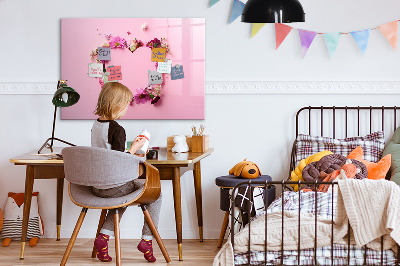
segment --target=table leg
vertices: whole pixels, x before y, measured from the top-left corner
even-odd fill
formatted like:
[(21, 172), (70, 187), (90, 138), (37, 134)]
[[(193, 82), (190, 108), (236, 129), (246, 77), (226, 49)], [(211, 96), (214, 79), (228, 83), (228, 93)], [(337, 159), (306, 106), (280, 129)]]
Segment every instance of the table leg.
[(62, 210), (63, 194), (64, 182), (64, 178), (58, 178), (57, 181), (57, 222), (57, 241), (60, 241), (60, 232), (61, 226)]
[(23, 220), (22, 224), (21, 241), (21, 248), (20, 259), (24, 259), (24, 254), (26, 242), (28, 227), (29, 218), (31, 203), (33, 186), (34, 182), (34, 166), (30, 165), (27, 165), (26, 172), (25, 188), (24, 199)]
[(196, 201), (197, 213), (199, 230), (200, 242), (203, 242), (203, 225), (202, 206), (202, 199), (201, 180), (201, 174), (200, 161), (196, 163), (195, 162), (193, 171), (194, 181), (195, 193)]
[(175, 213), (176, 226), (177, 236), (178, 249), (179, 257), (179, 261), (182, 261), (182, 222), (181, 201), (181, 197), (180, 176), (180, 169), (179, 167), (175, 167), (173, 168), (174, 174), (174, 176), (172, 180), (173, 184), (174, 205)]

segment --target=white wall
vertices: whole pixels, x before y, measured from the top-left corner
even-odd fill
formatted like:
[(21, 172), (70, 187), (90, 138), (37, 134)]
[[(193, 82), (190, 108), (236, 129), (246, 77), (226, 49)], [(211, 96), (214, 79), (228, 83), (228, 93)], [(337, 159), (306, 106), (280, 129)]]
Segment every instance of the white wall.
[[(231, 0), (222, 0), (209, 10), (207, 1), (190, 0), (104, 1), (56, 1), (0, 0), (0, 49), (2, 53), (0, 68), (0, 83), (39, 82), (56, 82), (60, 76), (60, 18), (81, 17), (206, 17), (206, 78), (207, 82), (218, 81), (398, 81), (399, 53), (392, 50), (379, 31), (372, 31), (367, 54), (363, 57), (349, 35), (343, 36), (334, 59), (330, 60), (321, 36), (317, 37), (305, 59), (301, 59), (301, 54), (297, 31), (291, 33), (278, 51), (274, 50), (275, 42), (273, 25), (267, 25), (252, 39), (248, 38), (251, 32), (250, 25), (236, 21), (231, 25), (227, 24)], [(203, 207), (205, 238), (218, 238), (223, 215), (219, 208), (219, 191), (214, 182), (215, 177), (226, 174), (235, 163), (247, 157), (259, 165), (263, 174), (270, 174), (276, 181), (284, 178), (288, 170), (290, 149), (294, 136), (294, 114), (300, 107), (311, 105), (398, 105), (399, 95), (395, 93), (391, 95), (333, 94), (296, 94), (224, 95), (206, 94), (206, 112), (204, 121), (176, 121), (172, 120), (156, 121), (121, 121), (129, 136), (134, 137), (140, 129), (146, 128), (152, 133), (153, 146), (165, 146), (167, 136), (178, 133), (189, 134), (191, 125), (206, 123), (211, 145), (216, 151), (202, 162)], [(51, 133), (52, 114), (51, 95), (24, 95), (2, 94), (0, 98), (0, 207), (4, 207), (8, 191), (20, 192), (24, 190), (25, 167), (11, 165), (9, 158), (37, 149)], [(293, 26), (322, 32), (356, 30), (375, 26), (398, 19), (399, 2), (386, 0), (378, 3), (372, 0), (330, 1), (302, 0), (307, 22)], [(40, 192), (40, 209), (46, 228), (46, 237), (55, 238), (56, 180), (37, 180), (33, 189)], [(182, 196), (183, 238), (197, 238), (197, 221), (192, 176), (187, 172), (182, 178)], [(73, 121), (57, 120), (56, 136), (79, 145), (90, 145), (91, 121)], [(162, 187), (164, 198), (159, 229), (163, 238), (176, 238), (171, 183), (163, 180)], [(138, 208), (130, 208), (121, 222), (123, 238), (140, 238), (142, 217)], [(71, 203), (65, 189), (61, 237), (70, 237), (80, 209)], [(100, 212), (90, 210), (78, 237), (93, 237)]]

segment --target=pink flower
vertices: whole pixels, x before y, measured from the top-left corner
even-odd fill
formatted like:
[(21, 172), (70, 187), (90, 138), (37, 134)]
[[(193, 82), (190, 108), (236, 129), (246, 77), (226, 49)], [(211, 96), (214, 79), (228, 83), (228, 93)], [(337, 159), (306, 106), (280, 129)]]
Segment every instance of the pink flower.
[(126, 33), (129, 35), (131, 35), (131, 32), (129, 31)]
[(127, 45), (126, 40), (118, 36), (114, 37), (112, 37), (110, 41), (110, 45), (111, 49), (118, 48), (123, 48), (127, 47)]
[(134, 97), (136, 104), (146, 103), (146, 102), (150, 100), (150, 97), (146, 88), (142, 89), (137, 89), (135, 94)]
[(113, 36), (110, 34), (104, 34), (104, 36), (107, 40), (111, 40), (109, 39)]

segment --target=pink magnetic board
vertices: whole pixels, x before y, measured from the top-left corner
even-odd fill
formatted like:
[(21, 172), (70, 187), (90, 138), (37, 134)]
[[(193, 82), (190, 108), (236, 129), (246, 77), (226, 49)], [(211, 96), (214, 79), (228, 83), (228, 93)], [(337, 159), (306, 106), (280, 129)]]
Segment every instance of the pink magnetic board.
[[(116, 48), (111, 50), (111, 60), (106, 62), (106, 66), (121, 66), (122, 80), (119, 81), (128, 87), (135, 96), (137, 89), (146, 87), (149, 83), (148, 70), (156, 71), (156, 62), (151, 61), (151, 49), (146, 47), (146, 43), (154, 39), (164, 37), (169, 46), (171, 54), (167, 54), (167, 58), (172, 60), (172, 68), (177, 64), (183, 66), (184, 75), (183, 79), (172, 80), (170, 74), (162, 74), (164, 82), (161, 99), (157, 106), (149, 102), (142, 104), (134, 103), (128, 110), (123, 119), (204, 119), (205, 69), (205, 18), (104, 18), (99, 19), (61, 19), (61, 79), (68, 80), (68, 85), (76, 90), (81, 96), (79, 102), (71, 107), (61, 108), (61, 119), (96, 119), (94, 112), (101, 86), (98, 78), (88, 77), (88, 64), (94, 62), (90, 57), (91, 51), (107, 42), (105, 35), (119, 36), (129, 41), (135, 39), (141, 40), (145, 45), (132, 53), (127, 49)], [(142, 26), (145, 22), (147, 29), (143, 31)]]

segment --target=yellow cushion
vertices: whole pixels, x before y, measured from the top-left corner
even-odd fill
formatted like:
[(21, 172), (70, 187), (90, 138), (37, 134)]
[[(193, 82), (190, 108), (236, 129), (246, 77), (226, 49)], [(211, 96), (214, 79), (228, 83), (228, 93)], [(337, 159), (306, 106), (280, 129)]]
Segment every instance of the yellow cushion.
[[(312, 162), (318, 161), (323, 157), (327, 155), (333, 154), (333, 152), (326, 150), (319, 152), (308, 157), (300, 161), (297, 167), (291, 172), (290, 181), (296, 181), (300, 180), (303, 181), (302, 175), (302, 171), (306, 165), (307, 165)], [(298, 185), (296, 185), (292, 184), (291, 186), (293, 187), (295, 191), (298, 191)]]

